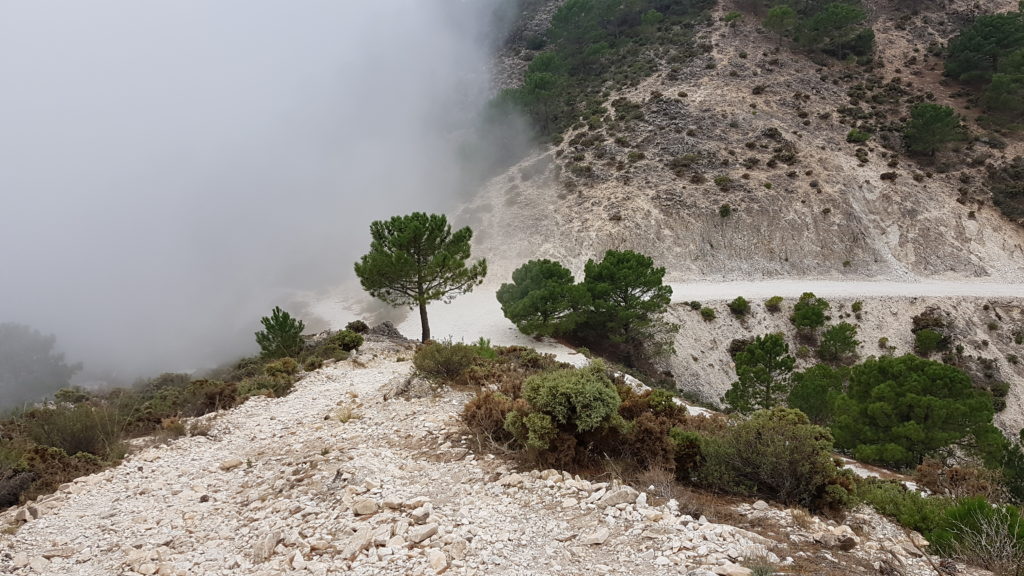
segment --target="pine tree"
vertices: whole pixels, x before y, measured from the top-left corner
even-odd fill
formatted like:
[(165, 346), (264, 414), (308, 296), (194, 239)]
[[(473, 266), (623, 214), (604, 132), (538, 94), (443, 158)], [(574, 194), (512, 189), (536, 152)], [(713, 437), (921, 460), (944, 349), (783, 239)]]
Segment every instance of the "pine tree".
[(372, 239), (370, 251), (353, 266), (363, 288), (371, 295), (393, 306), (419, 307), (423, 342), (430, 340), (430, 328), (427, 313), (427, 303), (435, 301), (449, 302), (458, 295), (470, 292), (482, 282), (487, 270), (486, 260), (479, 260), (467, 267), (466, 262), (470, 256), (471, 228), (465, 227), (453, 232), (444, 215), (417, 213), (405, 216), (396, 216), (386, 221), (374, 221), (370, 228)]
[(590, 300), (584, 286), (575, 284), (572, 273), (559, 263), (551, 260), (543, 259), (528, 261), (513, 272), (511, 284), (507, 283), (500, 287), (496, 295), (505, 316), (515, 324), (525, 335), (548, 336), (571, 331)]
[(287, 312), (275, 306), (270, 317), (264, 317), (260, 320), (265, 329), (255, 333), (256, 340), (260, 347), (264, 357), (270, 358), (295, 357), (302, 350), (303, 342), (301, 335), (305, 327), (303, 322), (294, 318)]
[(795, 358), (789, 354), (789, 347), (780, 332), (757, 337), (741, 351), (736, 356), (734, 360), (738, 377), (724, 397), (725, 403), (734, 410), (743, 414), (747, 414), (760, 409), (770, 409), (784, 404), (792, 386), (791, 377), (795, 362)]

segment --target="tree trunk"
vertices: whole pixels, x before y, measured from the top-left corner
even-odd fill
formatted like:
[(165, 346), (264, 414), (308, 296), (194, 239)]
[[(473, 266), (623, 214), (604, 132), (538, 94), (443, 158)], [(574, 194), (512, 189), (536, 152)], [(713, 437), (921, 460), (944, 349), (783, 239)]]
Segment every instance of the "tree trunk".
[(422, 301), (419, 304), (420, 315), (422, 331), (422, 342), (427, 342), (430, 338), (430, 330), (427, 312), (426, 302)]

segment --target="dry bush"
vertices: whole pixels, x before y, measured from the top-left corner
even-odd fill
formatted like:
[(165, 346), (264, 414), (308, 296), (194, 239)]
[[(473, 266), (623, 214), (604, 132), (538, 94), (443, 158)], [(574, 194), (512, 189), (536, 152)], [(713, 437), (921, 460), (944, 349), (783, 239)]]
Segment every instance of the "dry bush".
[(975, 512), (966, 521), (956, 521), (951, 531), (956, 536), (951, 547), (951, 555), (967, 563), (987, 569), (999, 576), (1024, 576), (1024, 520), (1018, 510), (1005, 507), (996, 509), (988, 513)]
[(937, 459), (927, 459), (914, 470), (914, 481), (934, 493), (945, 495), (958, 499), (976, 497), (981, 497), (990, 502), (1001, 502), (1006, 500), (1005, 490), (1002, 486), (999, 472), (975, 466), (947, 466)]

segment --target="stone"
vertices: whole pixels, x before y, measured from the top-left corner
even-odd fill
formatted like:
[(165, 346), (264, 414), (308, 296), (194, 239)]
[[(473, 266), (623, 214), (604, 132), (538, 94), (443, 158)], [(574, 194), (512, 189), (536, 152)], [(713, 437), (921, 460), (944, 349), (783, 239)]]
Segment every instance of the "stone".
[(398, 509), (402, 508), (402, 500), (396, 496), (392, 495), (384, 497), (383, 504), (384, 507), (390, 509)]
[(56, 557), (63, 558), (67, 558), (74, 555), (79, 551), (73, 547), (61, 547), (59, 548), (53, 548), (45, 550), (39, 554), (48, 560)]
[(229, 471), (234, 469), (242, 465), (243, 461), (237, 458), (231, 458), (221, 462), (218, 468), (222, 471)]
[(427, 558), (429, 564), (434, 571), (440, 573), (448, 567), (448, 559), (445, 553), (440, 550), (434, 549), (429, 551)]
[(155, 564), (149, 563), (145, 563), (140, 565), (136, 571), (140, 574), (144, 576), (151, 576), (157, 572), (158, 568)]
[(496, 483), (501, 486), (518, 486), (523, 485), (524, 479), (520, 474), (512, 474), (499, 479)]
[(581, 537), (580, 542), (585, 545), (601, 545), (607, 540), (610, 535), (610, 532), (608, 528), (602, 526), (593, 532)]
[(630, 504), (635, 502), (639, 496), (639, 492), (632, 488), (627, 486), (614, 490), (608, 492), (597, 501), (597, 505), (603, 508), (617, 506), (621, 504)]
[(283, 536), (281, 531), (273, 531), (260, 538), (253, 547), (253, 557), (255, 562), (265, 562), (272, 556), (278, 543), (282, 540)]
[(752, 506), (753, 510), (761, 511), (769, 509), (770, 507), (768, 503), (762, 500), (757, 500)]
[(418, 524), (425, 524), (432, 514), (432, 508), (428, 503), (427, 505), (421, 506), (411, 511), (410, 516), (413, 521)]
[(456, 538), (447, 548), (452, 559), (458, 561), (465, 559), (469, 550), (469, 542), (462, 538)]
[(16, 511), (14, 519), (18, 522), (28, 522), (33, 519), (26, 508), (21, 508)]
[(342, 558), (349, 561), (353, 560), (363, 551), (369, 548), (373, 538), (373, 527), (368, 525), (362, 527), (353, 535), (349, 539), (341, 554)]
[(378, 505), (375, 501), (368, 499), (364, 499), (356, 502), (352, 507), (353, 513), (357, 516), (375, 514), (378, 510)]
[(577, 499), (569, 497), (563, 500), (561, 504), (561, 508), (565, 509), (577, 507), (579, 503)]
[(713, 572), (720, 576), (749, 576), (753, 573), (751, 569), (731, 563), (727, 563), (713, 568)]
[(406, 536), (408, 541), (418, 544), (435, 535), (438, 531), (438, 525), (435, 523), (431, 523), (410, 528)]
[(29, 557), (24, 553), (17, 553), (13, 556), (12, 563), (15, 568), (20, 568), (29, 565)]
[(45, 572), (49, 566), (50, 562), (41, 556), (31, 558), (28, 565), (31, 569), (37, 572)]

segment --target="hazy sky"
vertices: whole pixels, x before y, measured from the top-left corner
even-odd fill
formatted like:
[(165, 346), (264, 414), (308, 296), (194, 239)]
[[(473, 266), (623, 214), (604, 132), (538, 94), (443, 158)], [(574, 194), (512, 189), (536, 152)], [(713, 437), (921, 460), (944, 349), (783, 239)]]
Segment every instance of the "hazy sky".
[(368, 221), (418, 209), (443, 209), (459, 183), (459, 150), (468, 120), (487, 98), (489, 45), (501, 37), (493, 27), (493, 6), (514, 4), (497, 0), (46, 0), (0, 0), (0, 321), (19, 321), (55, 335), (70, 359), (140, 373), (200, 366), (237, 352), (252, 351), (251, 334), (285, 290), (325, 287), (350, 277), (353, 260), (368, 248)]

